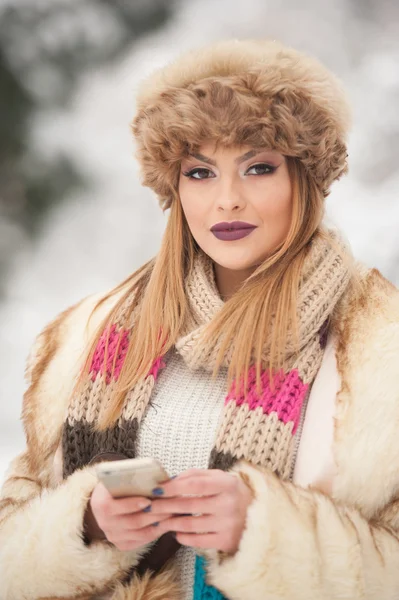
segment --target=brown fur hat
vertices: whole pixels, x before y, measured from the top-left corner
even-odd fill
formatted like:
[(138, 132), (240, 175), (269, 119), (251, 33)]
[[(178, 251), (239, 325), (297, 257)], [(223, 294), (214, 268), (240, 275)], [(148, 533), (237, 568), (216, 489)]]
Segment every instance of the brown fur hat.
[(323, 195), (327, 196), (331, 183), (347, 171), (346, 137), (350, 122), (350, 112), (341, 84), (337, 78), (317, 60), (275, 41), (263, 40), (225, 40), (185, 53), (173, 62), (156, 71), (141, 83), (137, 95), (137, 112), (132, 123), (132, 129), (137, 145), (137, 155), (143, 175), (142, 183), (155, 191), (164, 210), (168, 208), (177, 195), (180, 161), (189, 152), (195, 152), (203, 142), (212, 140), (223, 145), (247, 145), (273, 148), (287, 156), (296, 157), (301, 161)]

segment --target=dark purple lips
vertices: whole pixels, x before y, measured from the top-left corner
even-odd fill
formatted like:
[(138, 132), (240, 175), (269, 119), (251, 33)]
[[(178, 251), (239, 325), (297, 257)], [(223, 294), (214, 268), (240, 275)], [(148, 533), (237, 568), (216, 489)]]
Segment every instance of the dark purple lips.
[(256, 227), (256, 226), (244, 222), (236, 221), (229, 223), (225, 222), (219, 223), (215, 225), (211, 228), (212, 233), (219, 239), (225, 241), (232, 241), (240, 239), (249, 235)]

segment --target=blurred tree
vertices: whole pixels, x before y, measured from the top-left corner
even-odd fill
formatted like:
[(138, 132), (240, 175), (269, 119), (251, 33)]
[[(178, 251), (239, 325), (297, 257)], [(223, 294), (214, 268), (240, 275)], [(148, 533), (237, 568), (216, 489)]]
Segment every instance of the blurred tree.
[(37, 235), (42, 217), (51, 205), (61, 202), (74, 188), (85, 184), (77, 166), (68, 155), (42, 156), (31, 146), (29, 132), (30, 121), (36, 110), (50, 110), (68, 106), (78, 80), (87, 69), (117, 60), (139, 37), (164, 24), (173, 12), (173, 2), (162, 0), (39, 0), (34, 3), (29, 0), (6, 0), (0, 8), (0, 297), (6, 268), (22, 240)]

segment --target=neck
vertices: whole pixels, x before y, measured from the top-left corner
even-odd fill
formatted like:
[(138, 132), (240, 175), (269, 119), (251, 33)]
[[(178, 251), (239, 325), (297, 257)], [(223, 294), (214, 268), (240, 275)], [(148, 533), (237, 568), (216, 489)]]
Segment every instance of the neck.
[(232, 270), (224, 267), (214, 262), (215, 280), (221, 298), (224, 301), (228, 300), (240, 287), (245, 280), (252, 274), (255, 269), (255, 267), (242, 270)]

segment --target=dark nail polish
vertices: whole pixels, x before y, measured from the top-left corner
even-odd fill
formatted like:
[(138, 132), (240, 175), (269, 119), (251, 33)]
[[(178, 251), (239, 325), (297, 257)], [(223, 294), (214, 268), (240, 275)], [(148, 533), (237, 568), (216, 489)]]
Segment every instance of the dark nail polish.
[(164, 494), (164, 492), (163, 488), (159, 487), (152, 489), (152, 494), (155, 495), (159, 496)]
[(144, 511), (142, 512), (150, 512), (152, 508), (152, 506), (150, 505), (148, 506), (142, 510)]

